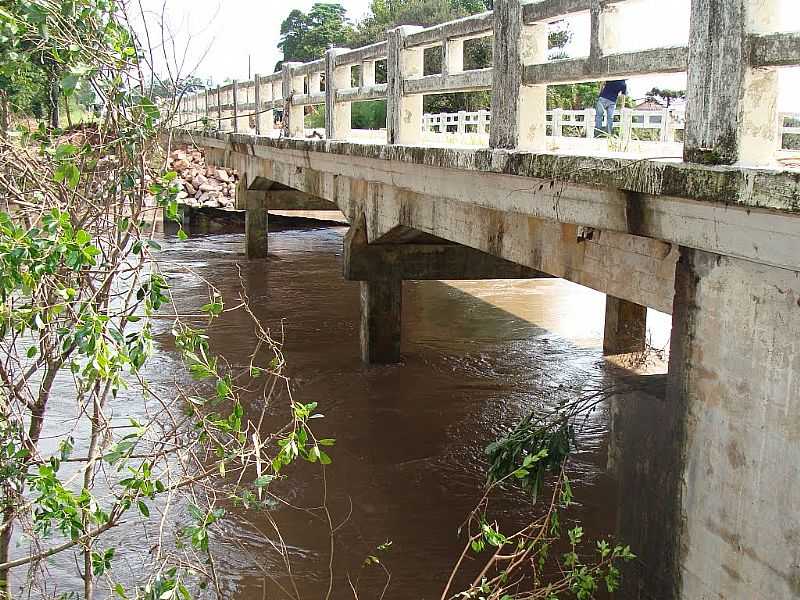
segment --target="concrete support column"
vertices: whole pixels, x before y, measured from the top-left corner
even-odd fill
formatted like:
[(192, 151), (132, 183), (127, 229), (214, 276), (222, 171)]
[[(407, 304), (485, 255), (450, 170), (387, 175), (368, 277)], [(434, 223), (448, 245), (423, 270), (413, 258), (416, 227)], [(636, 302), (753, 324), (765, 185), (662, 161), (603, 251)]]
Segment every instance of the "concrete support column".
[[(242, 175), (237, 188), (237, 202), (240, 206), (244, 206), (246, 210), (245, 230), (246, 236), (246, 254), (248, 259), (266, 258), (268, 250), (268, 230), (267, 193), (263, 191), (251, 190), (247, 189), (246, 177)], [(241, 200), (238, 198), (241, 194)]]
[(522, 18), (521, 0), (496, 0), (494, 6), (494, 53), (495, 59), (492, 95), (492, 118), (490, 132), (490, 147), (507, 149), (522, 148), (541, 150), (546, 147), (546, 85), (528, 86), (522, 84), (522, 73), (524, 64), (537, 64), (547, 62), (548, 41), (547, 23), (524, 25)]
[(464, 39), (447, 39), (442, 46), (443, 57), (442, 55), (442, 74), (449, 75), (463, 72), (464, 68)]
[(411, 26), (402, 26), (388, 31), (387, 70), (388, 89), (387, 94), (387, 144), (417, 144), (421, 141), (422, 133), (423, 95), (406, 96), (403, 91), (403, 81), (410, 78), (421, 77), (424, 71), (424, 52), (422, 48), (405, 49), (406, 36), (423, 28)]
[(646, 334), (647, 308), (632, 302), (606, 295), (605, 326), (603, 344), (604, 355), (613, 355), (640, 352), (644, 351), (646, 346)]
[(320, 93), (321, 89), (322, 73), (320, 72), (314, 72), (308, 75), (308, 82), (309, 94), (313, 94)]
[(360, 282), (361, 324), (360, 332), (362, 360), (366, 363), (388, 364), (400, 361), (401, 334), (402, 279), (373, 279)]
[(668, 493), (679, 500), (675, 531), (681, 533), (673, 551), (680, 559), (678, 570), (682, 599), (709, 597), (742, 598), (797, 598), (800, 594), (800, 546), (797, 535), (797, 516), (800, 512), (800, 443), (800, 377), (800, 273), (691, 249), (682, 248), (676, 274), (668, 400), (681, 419), (679, 457), (680, 483)]
[(684, 157), (686, 161), (708, 164), (734, 164), (764, 165), (772, 163), (780, 132), (777, 122), (778, 72), (776, 68), (753, 68), (749, 66), (748, 34), (773, 32), (779, 29), (780, 0), (692, 0), (687, 91), (687, 114), (685, 134)]
[(255, 105), (254, 126), (254, 133), (257, 135), (261, 135), (263, 130), (262, 111), (263, 106), (261, 78), (259, 74), (254, 74), (254, 101)]
[(359, 85), (362, 87), (371, 86), (375, 85), (376, 80), (375, 77), (375, 61), (365, 61), (361, 63), (359, 79)]
[(326, 138), (333, 140), (344, 140), (348, 138), (351, 130), (351, 102), (336, 102), (336, 91), (340, 89), (347, 89), (352, 87), (351, 74), (351, 65), (336, 66), (336, 56), (349, 50), (342, 48), (333, 48), (326, 51), (325, 59), (326, 71), (326, 89), (325, 93), (326, 105)]
[(304, 86), (304, 76), (299, 76), (294, 74), (294, 69), (302, 63), (291, 62), (283, 64), (282, 75), (282, 86), (284, 103), (283, 120), (283, 129), (285, 137), (294, 138), (305, 138), (305, 113), (304, 106), (300, 105), (293, 105), (292, 102), (294, 95), (302, 95)]

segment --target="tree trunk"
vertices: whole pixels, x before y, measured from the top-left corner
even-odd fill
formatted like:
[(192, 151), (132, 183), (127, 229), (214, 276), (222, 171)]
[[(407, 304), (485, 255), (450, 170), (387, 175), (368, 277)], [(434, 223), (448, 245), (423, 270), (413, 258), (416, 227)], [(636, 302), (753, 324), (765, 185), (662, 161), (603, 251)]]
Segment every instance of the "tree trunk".
[(49, 116), (50, 126), (54, 128), (60, 128), (59, 102), (60, 90), (59, 82), (55, 76), (51, 76), (49, 84), (48, 100), (49, 110)]
[(6, 139), (8, 130), (10, 126), (10, 105), (8, 95), (5, 91), (0, 91), (0, 136)]
[[(10, 548), (13, 530), (12, 523), (9, 516), (4, 511), (2, 519), (2, 523), (5, 528), (0, 535), (0, 563), (8, 562), (10, 555)], [(11, 600), (10, 569), (0, 570), (0, 600)]]

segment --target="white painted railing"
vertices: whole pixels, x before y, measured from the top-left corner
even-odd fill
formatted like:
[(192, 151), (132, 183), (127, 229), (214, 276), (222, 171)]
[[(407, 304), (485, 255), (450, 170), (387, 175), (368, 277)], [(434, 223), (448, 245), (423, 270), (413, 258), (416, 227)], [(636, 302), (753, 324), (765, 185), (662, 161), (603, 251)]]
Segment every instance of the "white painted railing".
[[(614, 118), (615, 135), (628, 140), (634, 138), (639, 141), (649, 141), (667, 143), (682, 143), (682, 137), (675, 134), (684, 130), (686, 116), (684, 108), (666, 108), (659, 110), (630, 109), (626, 108), (615, 113)], [(482, 137), (488, 136), (490, 130), (491, 116), (490, 110), (462, 111), (455, 113), (426, 113), (423, 117), (423, 134), (476, 134)], [(595, 131), (595, 108), (580, 110), (556, 109), (546, 112), (547, 132), (548, 137), (593, 138), (599, 136)], [(780, 113), (781, 148), (798, 147), (797, 141), (793, 144), (784, 136), (791, 135), (800, 136), (800, 113)], [(636, 131), (649, 131), (650, 135), (635, 135)]]
[[(720, 6), (712, 12), (702, 3), (692, 3), (693, 32), (714, 31), (721, 10), (733, 25), (722, 34), (725, 44), (698, 36), (690, 50), (686, 45), (628, 52), (618, 50), (618, 6), (631, 0), (495, 0), (495, 10), (426, 29), (406, 25), (387, 32), (387, 41), (354, 50), (330, 49), (323, 59), (304, 64), (286, 62), (280, 72), (183, 97), (176, 112), (179, 126), (268, 135), (273, 134), (274, 111), (282, 110), (281, 130), (283, 137), (305, 137), (305, 106), (326, 106), (326, 137), (334, 141), (358, 138), (351, 130), (351, 103), (379, 99), (387, 100), (386, 144), (422, 144), (424, 129), (488, 132), (490, 148), (546, 150), (548, 130), (556, 136), (569, 127), (579, 127), (588, 138), (594, 113), (587, 111), (563, 111), (546, 116), (546, 90), (548, 85), (613, 79), (688, 71), (688, 103), (697, 103), (698, 110), (688, 112), (693, 120), (685, 123), (661, 115), (622, 111), (619, 117), (623, 133), (639, 130), (659, 130), (659, 140), (671, 139), (677, 129), (685, 129), (684, 157), (691, 161), (721, 163), (740, 161), (766, 163), (773, 159), (776, 142), (781, 133), (796, 134), (797, 127), (781, 125), (774, 107), (778, 89), (777, 69), (800, 64), (800, 32), (776, 33), (777, 0), (717, 0)], [(589, 57), (548, 61), (548, 24), (570, 14), (589, 11), (591, 17)], [(423, 95), (481, 90), (492, 90), (493, 119), (486, 114), (423, 118)], [(463, 47), (466, 39), (493, 36), (493, 56), (503, 58), (492, 67), (465, 71)], [(424, 75), (424, 49), (441, 46), (444, 64), (440, 74)], [(376, 82), (376, 63), (386, 61), (386, 82)], [(747, 4), (745, 13), (757, 13), (760, 19), (741, 19), (741, 3)], [(707, 92), (716, 88), (730, 90), (725, 95)], [(749, 132), (732, 140), (731, 131)]]

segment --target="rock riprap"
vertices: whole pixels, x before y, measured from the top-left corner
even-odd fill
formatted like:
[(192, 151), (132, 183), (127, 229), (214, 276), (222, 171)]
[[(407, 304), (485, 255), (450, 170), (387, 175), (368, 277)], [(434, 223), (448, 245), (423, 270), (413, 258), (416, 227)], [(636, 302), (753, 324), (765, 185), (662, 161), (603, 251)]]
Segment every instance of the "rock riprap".
[(206, 165), (204, 153), (201, 149), (190, 149), (184, 148), (172, 151), (168, 159), (168, 167), (178, 174), (178, 182), (181, 187), (178, 197), (179, 202), (194, 207), (233, 208), (235, 204), (237, 172), (231, 169)]

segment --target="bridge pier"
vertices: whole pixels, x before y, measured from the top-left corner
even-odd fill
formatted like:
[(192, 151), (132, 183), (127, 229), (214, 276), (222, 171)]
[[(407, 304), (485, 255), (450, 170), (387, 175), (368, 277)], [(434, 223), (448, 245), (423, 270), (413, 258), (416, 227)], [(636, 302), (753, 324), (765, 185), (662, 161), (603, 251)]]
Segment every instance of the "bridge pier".
[(402, 280), (463, 280), (532, 278), (549, 276), (537, 271), (459, 244), (454, 244), (401, 227), (383, 237), (380, 243), (368, 243), (366, 221), (363, 216), (352, 224), (344, 240), (344, 279), (361, 282), (361, 350), (363, 362), (385, 364), (400, 361), (402, 289)]
[(360, 297), (361, 319), (360, 333), (361, 355), (364, 362), (370, 364), (389, 364), (399, 362), (401, 345), (402, 280), (395, 278), (380, 278), (361, 281)]
[(646, 347), (646, 331), (647, 307), (632, 302), (607, 295), (606, 300), (605, 321), (603, 345), (604, 355), (612, 355), (642, 352)]
[(268, 215), (266, 198), (267, 193), (260, 191), (247, 191), (246, 203), (246, 218), (245, 223), (246, 245), (246, 251), (247, 257), (251, 259), (266, 258), (268, 254)]

